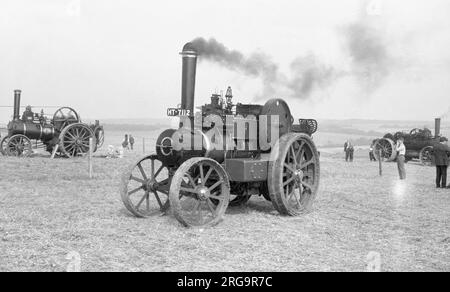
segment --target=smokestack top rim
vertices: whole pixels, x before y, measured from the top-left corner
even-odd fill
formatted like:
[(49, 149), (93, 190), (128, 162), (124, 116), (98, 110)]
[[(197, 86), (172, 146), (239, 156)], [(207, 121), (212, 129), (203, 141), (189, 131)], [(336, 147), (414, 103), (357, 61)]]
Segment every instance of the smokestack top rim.
[(184, 45), (181, 53), (179, 54), (184, 55), (193, 55), (197, 56), (198, 54), (197, 50), (194, 45), (190, 42), (189, 42)]

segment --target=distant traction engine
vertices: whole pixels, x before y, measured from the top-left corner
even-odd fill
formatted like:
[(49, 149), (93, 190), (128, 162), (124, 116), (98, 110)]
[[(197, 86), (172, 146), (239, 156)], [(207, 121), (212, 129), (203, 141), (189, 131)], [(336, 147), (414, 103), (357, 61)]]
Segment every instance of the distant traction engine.
[(70, 158), (85, 154), (89, 151), (89, 140), (93, 137), (94, 151), (101, 147), (104, 141), (104, 132), (103, 128), (97, 120), (95, 124), (89, 125), (82, 123), (80, 118), (76, 111), (68, 107), (63, 107), (58, 109), (51, 119), (45, 116), (42, 110), (40, 114), (33, 113), (29, 105), (20, 118), (20, 108), (21, 90), (15, 90), (14, 99), (14, 113), (13, 120), (7, 125), (8, 135), (2, 138), (0, 142), (0, 152), (4, 155), (25, 157), (29, 156), (33, 153), (33, 149), (42, 148), (51, 153), (58, 145), (57, 154), (61, 156)]
[(409, 133), (397, 132), (395, 134), (387, 133), (383, 138), (375, 140), (374, 143), (375, 152), (379, 152), (383, 160), (390, 162), (395, 161), (397, 157), (397, 153), (395, 150), (395, 146), (399, 137), (403, 137), (406, 150), (405, 158), (406, 162), (417, 159), (425, 166), (430, 166), (434, 164), (433, 160), (432, 151), (435, 145), (439, 144), (441, 135), (440, 129), (441, 129), (441, 118), (435, 118), (435, 130), (434, 137), (430, 129), (425, 128), (423, 129), (414, 128)]

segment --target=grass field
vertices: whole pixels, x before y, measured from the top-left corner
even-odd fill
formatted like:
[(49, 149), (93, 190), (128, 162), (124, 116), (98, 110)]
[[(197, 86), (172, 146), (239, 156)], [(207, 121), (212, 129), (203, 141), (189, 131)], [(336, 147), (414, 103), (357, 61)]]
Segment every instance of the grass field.
[(118, 190), (121, 173), (125, 167), (142, 155), (140, 150), (116, 160), (94, 159), (94, 179), (87, 178), (87, 161), (81, 158), (72, 160), (37, 157), (26, 159), (0, 157), (0, 271), (65, 271), (71, 262), (68, 258), (73, 252), (81, 255), (81, 271), (343, 271), (365, 271), (370, 260), (366, 257), (371, 251), (380, 254), (381, 271), (450, 271), (450, 190), (435, 190), (434, 185), (434, 169), (411, 163), (407, 165), (408, 180), (402, 184), (397, 178), (395, 164), (385, 164), (383, 177), (378, 177), (378, 164), (369, 162), (366, 152), (358, 152), (355, 162), (351, 164), (343, 162), (342, 155), (323, 152), (321, 160), (321, 187), (312, 213), (299, 217), (285, 217), (278, 215), (270, 203), (259, 197), (252, 198), (247, 205), (228, 209), (225, 219), (216, 227), (205, 229), (185, 229), (170, 215), (139, 220), (128, 213), (121, 202)]

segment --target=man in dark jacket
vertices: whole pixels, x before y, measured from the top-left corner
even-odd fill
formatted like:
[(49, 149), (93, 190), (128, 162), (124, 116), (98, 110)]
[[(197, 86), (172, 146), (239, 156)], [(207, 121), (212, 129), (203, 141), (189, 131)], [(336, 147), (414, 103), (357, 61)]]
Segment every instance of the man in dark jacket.
[(444, 137), (440, 137), (440, 143), (434, 146), (432, 153), (434, 156), (436, 167), (436, 188), (446, 188), (447, 180), (447, 170), (449, 163), (449, 158), (448, 156), (450, 152), (450, 148), (448, 145), (448, 140)]

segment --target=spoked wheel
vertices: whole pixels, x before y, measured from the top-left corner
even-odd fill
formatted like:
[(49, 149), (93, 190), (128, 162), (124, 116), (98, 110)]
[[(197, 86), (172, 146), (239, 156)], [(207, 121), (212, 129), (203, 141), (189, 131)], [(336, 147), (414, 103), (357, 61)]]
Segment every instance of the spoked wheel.
[(6, 151), (7, 143), (9, 138), (8, 136), (4, 136), (0, 141), (0, 154), (5, 155), (7, 155)]
[(59, 149), (63, 156), (70, 158), (85, 154), (89, 152), (89, 141), (91, 137), (95, 146), (96, 142), (95, 136), (91, 128), (84, 124), (76, 123), (78, 124), (72, 124), (64, 128), (60, 135)]
[(130, 169), (123, 175), (120, 189), (122, 200), (127, 210), (137, 217), (142, 218), (163, 214), (169, 209), (169, 191), (171, 178), (169, 171), (155, 155), (151, 155), (141, 159), (136, 163), (132, 165)]
[(420, 152), (419, 157), (420, 162), (425, 166), (432, 166), (433, 164), (432, 153), (433, 147), (431, 146), (426, 146), (428, 147), (424, 147)]
[(6, 155), (10, 156), (23, 157), (28, 157), (33, 153), (32, 148), (32, 144), (30, 139), (23, 135), (14, 135), (7, 141), (5, 151)]
[(381, 155), (381, 159), (385, 160), (389, 162), (394, 161), (396, 157), (395, 145), (394, 141), (388, 138), (383, 138), (376, 141), (374, 149), (374, 153), (377, 160), (378, 158), (378, 154), (377, 156), (378, 150)]
[(171, 207), (177, 220), (185, 226), (190, 227), (212, 226), (218, 223), (222, 219), (229, 204), (230, 198), (230, 185), (229, 180), (225, 171), (220, 164), (213, 160), (208, 158), (191, 158), (182, 164), (175, 173), (170, 188), (170, 196)]
[(63, 107), (58, 109), (55, 113), (53, 117), (53, 122), (55, 129), (56, 129), (60, 131), (67, 126), (71, 124), (78, 123), (80, 123), (80, 119), (79, 116), (75, 110), (69, 107)]
[(269, 177), (268, 184), (271, 200), (273, 205), (278, 212), (284, 215), (289, 215), (293, 216), (303, 214), (309, 211), (316, 196), (318, 190), (320, 177), (320, 165), (318, 153), (314, 143), (308, 135), (299, 133), (289, 133), (282, 136), (272, 150), (272, 156), (274, 160), (269, 164)]

